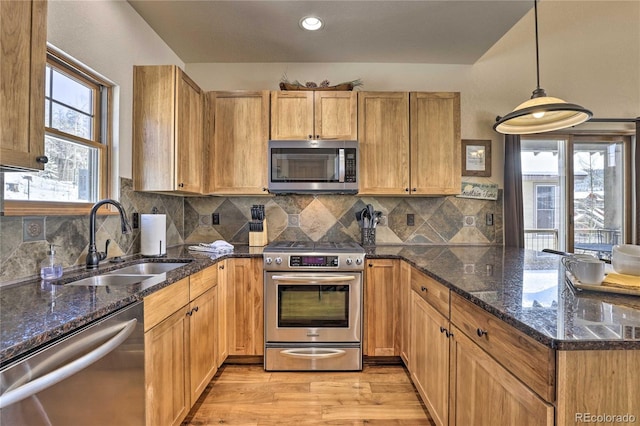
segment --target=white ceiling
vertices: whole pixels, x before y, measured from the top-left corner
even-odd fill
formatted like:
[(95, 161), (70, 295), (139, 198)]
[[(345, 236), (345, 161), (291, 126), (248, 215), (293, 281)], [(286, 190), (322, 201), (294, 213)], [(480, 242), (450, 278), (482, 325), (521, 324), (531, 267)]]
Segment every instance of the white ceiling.
[[(416, 0), (412, 1), (360, 0), (345, 1), (279, 0), (127, 0), (132, 6), (185, 63), (288, 62), (298, 63), (309, 62), (431, 63), (436, 64), (473, 64), (518, 21), (534, 6), (531, 0), (466, 1), (458, 0)], [(301, 17), (314, 15), (324, 19), (325, 27), (317, 32), (302, 31), (298, 24)]]

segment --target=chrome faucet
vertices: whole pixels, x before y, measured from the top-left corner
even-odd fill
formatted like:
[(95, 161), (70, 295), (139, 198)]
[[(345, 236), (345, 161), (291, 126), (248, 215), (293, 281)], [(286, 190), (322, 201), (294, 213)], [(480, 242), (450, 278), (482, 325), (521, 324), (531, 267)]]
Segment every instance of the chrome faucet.
[(109, 241), (108, 239), (106, 245), (105, 252), (98, 252), (96, 248), (96, 220), (97, 210), (103, 205), (110, 204), (116, 207), (120, 215), (122, 233), (127, 234), (131, 232), (131, 228), (127, 220), (123, 206), (117, 201), (110, 199), (105, 199), (97, 202), (92, 208), (90, 214), (90, 239), (88, 253), (86, 259), (86, 269), (97, 269), (100, 261), (105, 259), (107, 255), (106, 250), (108, 249)]

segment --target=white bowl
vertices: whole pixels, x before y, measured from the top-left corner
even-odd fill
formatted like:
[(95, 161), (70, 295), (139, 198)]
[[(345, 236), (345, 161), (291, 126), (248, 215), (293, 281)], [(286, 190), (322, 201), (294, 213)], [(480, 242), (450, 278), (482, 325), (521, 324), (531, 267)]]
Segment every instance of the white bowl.
[(640, 275), (640, 245), (635, 245), (626, 244), (622, 245), (614, 245), (612, 251), (612, 264), (613, 268), (617, 273), (633, 275)]

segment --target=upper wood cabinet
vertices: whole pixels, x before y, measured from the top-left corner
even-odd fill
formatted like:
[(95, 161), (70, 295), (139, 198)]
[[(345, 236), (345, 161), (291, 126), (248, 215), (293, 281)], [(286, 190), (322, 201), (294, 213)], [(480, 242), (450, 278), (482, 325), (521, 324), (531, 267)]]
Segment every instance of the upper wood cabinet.
[(460, 96), (459, 92), (451, 93), (426, 93), (418, 92), (410, 94), (410, 154), (411, 158), (410, 179), (410, 193), (417, 195), (446, 195), (459, 194), (461, 190), (461, 152), (460, 119)]
[(43, 0), (31, 1), (0, 1), (0, 166), (9, 168), (43, 170), (45, 162), (44, 155), (44, 132), (45, 84), (47, 3)]
[(361, 166), (359, 191), (360, 195), (441, 195), (458, 194), (460, 190), (461, 173), (460, 162), (460, 93), (396, 92), (359, 92), (358, 97), (358, 116)]
[(203, 103), (203, 92), (178, 66), (134, 66), (133, 133), (133, 190), (146, 191), (192, 193), (199, 194), (203, 192)]
[(271, 139), (280, 140), (333, 139), (340, 140), (357, 140), (357, 92), (347, 91), (272, 91), (271, 96)]
[(358, 92), (358, 124), (360, 165), (359, 172), (359, 194), (364, 195), (375, 195), (406, 194), (405, 190), (410, 187), (409, 180), (409, 92)]
[(237, 195), (260, 195), (267, 194), (267, 144), (269, 137), (269, 91), (233, 91), (229, 92), (207, 92), (206, 97), (205, 141), (208, 152), (207, 170), (208, 176), (205, 192), (209, 193)]

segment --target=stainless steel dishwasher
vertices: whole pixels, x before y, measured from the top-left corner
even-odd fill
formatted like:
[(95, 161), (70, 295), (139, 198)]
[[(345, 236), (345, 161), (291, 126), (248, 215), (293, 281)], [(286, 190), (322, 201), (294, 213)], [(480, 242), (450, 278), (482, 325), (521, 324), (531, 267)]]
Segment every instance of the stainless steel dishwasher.
[(145, 425), (143, 302), (136, 302), (9, 365), (0, 371), (0, 425), (26, 425), (30, 426), (45, 425), (83, 426), (92, 425)]

